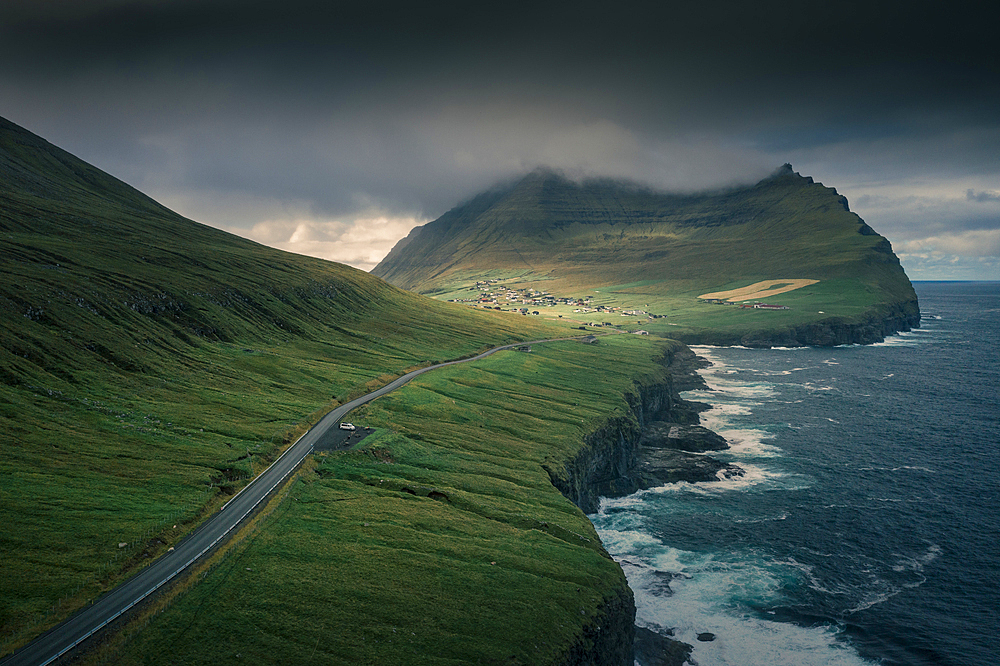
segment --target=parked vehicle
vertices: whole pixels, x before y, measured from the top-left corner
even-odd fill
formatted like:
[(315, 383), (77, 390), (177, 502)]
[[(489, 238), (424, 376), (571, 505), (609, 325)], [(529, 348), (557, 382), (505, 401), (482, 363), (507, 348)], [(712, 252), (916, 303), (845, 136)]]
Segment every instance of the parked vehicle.
[(346, 422), (341, 422), (338, 427), (342, 430), (354, 431), (356, 428), (352, 423)]

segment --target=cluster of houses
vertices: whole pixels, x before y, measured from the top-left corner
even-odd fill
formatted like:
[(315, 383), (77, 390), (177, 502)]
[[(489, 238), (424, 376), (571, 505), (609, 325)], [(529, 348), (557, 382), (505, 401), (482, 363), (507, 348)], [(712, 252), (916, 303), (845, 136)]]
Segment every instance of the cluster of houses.
[[(586, 307), (591, 304), (591, 297), (576, 298), (568, 297), (556, 297), (548, 292), (536, 290), (532, 288), (514, 288), (502, 286), (497, 279), (476, 282), (474, 289), (479, 292), (479, 297), (464, 299), (449, 299), (453, 302), (461, 302), (472, 303), (481, 307), (486, 307), (503, 310), (502, 305), (524, 305), (540, 307), (552, 307), (559, 305)], [(528, 313), (528, 308), (514, 308), (524, 313)], [(602, 312), (605, 306), (600, 306)]]
[[(633, 316), (654, 319), (661, 318), (666, 315), (654, 315), (639, 309), (625, 310), (619, 307), (592, 304), (592, 296), (576, 297), (559, 297), (548, 292), (525, 287), (517, 288), (504, 286), (499, 279), (490, 279), (476, 282), (472, 289), (479, 294), (471, 298), (457, 299), (448, 299), (452, 302), (468, 303), (476, 307), (515, 312), (523, 314), (540, 315), (539, 311), (532, 308), (561, 306), (574, 307), (573, 312), (579, 314), (593, 313), (610, 314), (618, 313), (623, 317)], [(611, 327), (616, 325), (610, 322), (590, 322), (588, 326), (603, 327)]]
[(736, 306), (742, 309), (784, 310), (789, 310), (789, 307), (784, 305), (764, 303), (757, 301), (750, 303), (737, 303), (722, 299), (711, 298), (709, 299), (702, 299), (701, 302), (721, 305)]
[(739, 308), (747, 309), (751, 308), (754, 309), (777, 310), (786, 310), (790, 309), (788, 306), (755, 302), (756, 303), (750, 304), (740, 304)]

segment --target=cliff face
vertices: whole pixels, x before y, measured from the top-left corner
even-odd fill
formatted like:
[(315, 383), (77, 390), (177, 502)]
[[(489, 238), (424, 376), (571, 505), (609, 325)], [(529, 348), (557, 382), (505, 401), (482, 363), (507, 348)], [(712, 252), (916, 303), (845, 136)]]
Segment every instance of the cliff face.
[(916, 297), (911, 300), (899, 301), (886, 306), (879, 311), (869, 313), (862, 321), (848, 322), (837, 319), (830, 319), (783, 329), (762, 330), (742, 335), (727, 334), (709, 330), (675, 336), (687, 344), (704, 344), (724, 346), (739, 345), (754, 348), (811, 346), (832, 346), (856, 344), (869, 344), (881, 342), (888, 336), (918, 328), (920, 323), (920, 313)]
[(636, 610), (631, 589), (624, 585), (617, 595), (605, 600), (597, 617), (585, 629), (583, 634), (575, 644), (570, 648), (560, 666), (630, 666), (634, 663), (633, 648), (636, 628), (634, 623)]
[(562, 469), (546, 469), (554, 486), (586, 513), (597, 512), (600, 496), (621, 497), (641, 489), (678, 481), (709, 481), (717, 479), (720, 472), (726, 475), (741, 474), (743, 470), (710, 457), (693, 453), (706, 450), (705, 442), (712, 433), (696, 426), (698, 406), (682, 399), (678, 392), (703, 385), (701, 377), (695, 373), (698, 359), (689, 349), (684, 348), (667, 356), (663, 362), (671, 371), (660, 383), (636, 386), (635, 392), (625, 396), (630, 408), (627, 414), (609, 419), (604, 425), (585, 438), (585, 446)]
[[(642, 488), (677, 480), (708, 480), (730, 467), (706, 456), (674, 451), (675, 456), (668, 464), (669, 470), (655, 469), (658, 456), (671, 453), (655, 445), (649, 446), (650, 440), (665, 442), (679, 430), (696, 431), (698, 405), (683, 400), (678, 392), (705, 385), (695, 371), (700, 362), (690, 349), (683, 348), (667, 356), (663, 361), (671, 372), (659, 383), (636, 386), (635, 392), (626, 396), (630, 408), (626, 415), (612, 418), (585, 439), (585, 447), (561, 469), (547, 469), (553, 484), (587, 514), (598, 510), (600, 496), (624, 496)], [(635, 646), (635, 606), (631, 590), (625, 587), (618, 596), (605, 600), (601, 613), (569, 651), (562, 663), (566, 666), (601, 665), (631, 665), (639, 658), (646, 659)], [(652, 663), (681, 665), (690, 653), (691, 646), (644, 629), (655, 640), (643, 642), (646, 651), (658, 655)], [(700, 446), (706, 434), (696, 432), (693, 447)], [(657, 437), (660, 431), (666, 431), (668, 435)]]
[(638, 445), (643, 426), (650, 416), (669, 405), (675, 392), (670, 385), (638, 387), (638, 392), (627, 396), (631, 412), (626, 416), (609, 419), (601, 428), (587, 436), (584, 448), (561, 470), (547, 469), (553, 484), (560, 492), (586, 513), (594, 513), (598, 510), (600, 496), (623, 496), (639, 490), (636, 471), (638, 460)]

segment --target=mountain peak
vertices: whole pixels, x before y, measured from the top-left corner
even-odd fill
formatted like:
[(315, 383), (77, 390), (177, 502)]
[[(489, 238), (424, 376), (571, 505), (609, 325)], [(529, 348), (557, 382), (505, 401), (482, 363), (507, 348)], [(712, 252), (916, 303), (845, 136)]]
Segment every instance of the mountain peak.
[(774, 171), (768, 176), (761, 181), (761, 184), (771, 181), (791, 181), (793, 180), (800, 181), (804, 184), (812, 184), (814, 181), (812, 177), (807, 176), (803, 176), (798, 172), (795, 171), (790, 163), (785, 163)]

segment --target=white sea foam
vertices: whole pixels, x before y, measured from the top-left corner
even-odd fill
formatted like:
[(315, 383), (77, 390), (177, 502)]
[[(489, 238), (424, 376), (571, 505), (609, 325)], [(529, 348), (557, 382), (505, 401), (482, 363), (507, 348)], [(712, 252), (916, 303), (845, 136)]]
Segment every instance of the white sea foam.
[(872, 343), (871, 347), (914, 347), (921, 344), (921, 340), (912, 336), (901, 333), (899, 334), (887, 337), (883, 342)]
[(769, 522), (775, 522), (787, 520), (788, 515), (785, 511), (775, 515), (749, 518), (733, 518), (732, 521), (736, 524), (753, 524)]
[[(756, 664), (819, 665), (859, 665), (868, 663), (838, 639), (838, 630), (831, 626), (804, 627), (757, 617), (751, 609), (780, 601), (783, 587), (790, 578), (802, 578), (819, 585), (810, 567), (791, 558), (781, 562), (761, 560), (749, 552), (739, 559), (721, 559), (711, 554), (688, 552), (660, 544), (658, 548), (644, 537), (640, 544), (634, 535), (599, 528), (602, 540), (620, 561), (636, 597), (637, 624), (653, 628), (673, 628), (675, 638), (694, 646), (692, 657), (700, 666), (722, 666)], [(700, 642), (697, 636), (703, 633), (715, 634), (713, 642)], [(618, 547), (626, 547), (626, 556)], [(642, 546), (638, 553), (633, 545)]]
[(905, 466), (889, 467), (871, 466), (858, 468), (859, 471), (887, 471), (894, 472), (903, 470), (910, 471), (921, 471), (929, 473), (935, 473), (935, 470), (922, 466), (917, 466), (903, 465)]
[(696, 390), (684, 392), (689, 396), (714, 403), (720, 399), (752, 401), (764, 399), (772, 397), (775, 393), (774, 387), (766, 382), (750, 383), (743, 381), (733, 381), (722, 375), (714, 373), (704, 373), (703, 376), (709, 388), (708, 390)]
[(714, 431), (726, 439), (730, 446), (729, 453), (735, 456), (738, 464), (742, 463), (745, 459), (761, 457), (768, 458), (776, 457), (782, 455), (782, 450), (777, 446), (765, 443), (765, 440), (772, 439), (774, 435), (764, 431), (752, 429), (726, 429), (720, 428)]
[[(810, 369), (811, 368), (798, 367), (800, 368), (794, 368), (782, 370), (775, 370), (771, 371), (761, 370), (755, 371), (755, 374), (763, 376), (789, 376), (796, 372), (798, 372)], [(727, 371), (727, 374), (736, 374), (740, 372), (737, 370)]]
[[(786, 588), (797, 583), (824, 594), (829, 585), (810, 566), (789, 558), (775, 562), (762, 553), (728, 551), (719, 553), (685, 551), (660, 541), (645, 530), (651, 506), (688, 506), (687, 501), (700, 502), (704, 511), (731, 501), (735, 494), (808, 487), (812, 480), (785, 472), (773, 461), (784, 454), (774, 443), (773, 424), (765, 426), (751, 423), (754, 411), (777, 396), (780, 387), (759, 379), (763, 376), (785, 376), (808, 368), (761, 371), (724, 363), (709, 348), (699, 347), (695, 351), (715, 364), (700, 372), (709, 389), (685, 392), (684, 398), (710, 403), (713, 408), (701, 414), (701, 424), (725, 437), (731, 448), (708, 455), (730, 461), (744, 469), (744, 475), (710, 482), (674, 483), (642, 491), (625, 498), (602, 499), (599, 513), (592, 517), (606, 548), (621, 562), (636, 598), (638, 624), (655, 628), (674, 628), (676, 638), (694, 646), (693, 659), (701, 666), (725, 666), (741, 664), (852, 665), (867, 664), (840, 638), (836, 626), (805, 627), (760, 617), (759, 608), (781, 607)], [(771, 523), (789, 520), (789, 511), (781, 510), (758, 514), (737, 511), (727, 517), (735, 524)], [(834, 391), (835, 387), (826, 382), (808, 385), (809, 392)], [(698, 641), (698, 633), (716, 634), (713, 642)], [(830, 357), (826, 365), (838, 364)]]
[(662, 494), (684, 493), (704, 495), (710, 495), (733, 492), (744, 492), (753, 487), (768, 484), (776, 484), (787, 475), (755, 465), (742, 462), (736, 464), (745, 472), (740, 476), (733, 476), (712, 481), (698, 482), (681, 481), (667, 484), (639, 492), (639, 494)]
[(895, 596), (902, 590), (898, 588), (869, 595), (853, 607), (844, 612), (845, 614), (850, 615), (867, 609), (882, 603)]
[(837, 389), (832, 386), (821, 385), (810, 382), (807, 382), (800, 385), (807, 390), (812, 391), (833, 391)]
[(923, 573), (925, 567), (939, 557), (942, 551), (938, 544), (931, 544), (924, 553), (912, 557), (896, 553), (897, 562), (890, 567), (892, 572), (913, 579), (890, 582), (874, 577), (873, 589), (864, 594), (858, 602), (844, 613), (850, 615), (870, 608), (888, 600), (905, 590), (917, 588), (926, 582), (927, 578)]
[(919, 573), (923, 571), (924, 567), (940, 557), (942, 550), (940, 546), (932, 543), (924, 553), (916, 557), (909, 557), (897, 554), (899, 561), (892, 569), (898, 571), (903, 571), (907, 570)]

